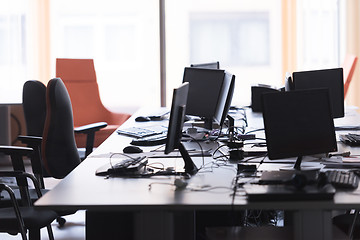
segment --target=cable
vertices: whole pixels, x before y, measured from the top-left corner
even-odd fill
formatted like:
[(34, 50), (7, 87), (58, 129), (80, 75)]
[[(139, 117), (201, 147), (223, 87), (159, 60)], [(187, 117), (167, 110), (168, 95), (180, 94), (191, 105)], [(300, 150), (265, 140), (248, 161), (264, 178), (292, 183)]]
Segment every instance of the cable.
[[(160, 170), (164, 170), (165, 168), (163, 163), (159, 162), (153, 162), (155, 163), (151, 163), (146, 166), (149, 167)], [(158, 164), (162, 166), (163, 167), (155, 167), (151, 165), (156, 165), (154, 164)]]
[(197, 140), (193, 137), (189, 135), (188, 135), (191, 139), (193, 141), (197, 143), (200, 149), (202, 157), (202, 165), (199, 169), (199, 171), (202, 167), (203, 165), (204, 167), (205, 162), (203, 149), (201, 145), (198, 140)]
[(249, 131), (245, 134), (247, 134), (258, 131), (262, 131), (265, 129), (263, 128), (259, 128), (261, 129), (257, 129)]
[(214, 156), (217, 151), (219, 151), (224, 157), (226, 155), (220, 151), (219, 150), (221, 149), (219, 148), (226, 147), (228, 146), (226, 145), (221, 145), (215, 149), (212, 156), (214, 160), (215, 159), (217, 158), (215, 157)]
[(269, 155), (267, 154), (265, 154), (265, 155), (261, 161), (260, 162), (256, 170), (257, 172), (260, 166), (260, 164), (261, 166), (267, 156)]
[(111, 168), (115, 168), (114, 167), (112, 163), (112, 157), (116, 155), (122, 155), (127, 157), (133, 160), (137, 160), (137, 158), (124, 153), (111, 153), (109, 159)]

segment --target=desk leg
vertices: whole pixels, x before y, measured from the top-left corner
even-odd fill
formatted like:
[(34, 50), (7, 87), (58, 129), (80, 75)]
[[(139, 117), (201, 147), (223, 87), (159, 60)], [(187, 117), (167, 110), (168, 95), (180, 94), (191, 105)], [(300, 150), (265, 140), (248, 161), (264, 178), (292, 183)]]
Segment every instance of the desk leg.
[(143, 239), (152, 240), (181, 240), (186, 239), (188, 240), (195, 239), (195, 228), (194, 211), (176, 211), (172, 212), (168, 211), (142, 211), (135, 214), (135, 238), (133, 239), (139, 240)]
[(86, 211), (86, 240), (95, 240), (104, 239), (108, 240), (127, 239), (133, 239), (133, 216), (132, 212), (121, 212), (111, 211), (113, 212)]
[(90, 240), (107, 239), (105, 240), (120, 239), (133, 239), (138, 240), (142, 239), (153, 240), (172, 240), (195, 239), (195, 228), (194, 213), (191, 211), (177, 211), (173, 212), (159, 210), (159, 211), (118, 212), (116, 211), (107, 212), (91, 211), (86, 211), (86, 239)]
[(327, 240), (332, 239), (332, 224), (331, 211), (323, 210), (324, 211), (318, 210), (309, 210), (307, 211), (298, 211), (294, 212), (293, 230), (294, 234), (294, 239), (299, 240), (307, 240), (311, 239), (322, 240)]

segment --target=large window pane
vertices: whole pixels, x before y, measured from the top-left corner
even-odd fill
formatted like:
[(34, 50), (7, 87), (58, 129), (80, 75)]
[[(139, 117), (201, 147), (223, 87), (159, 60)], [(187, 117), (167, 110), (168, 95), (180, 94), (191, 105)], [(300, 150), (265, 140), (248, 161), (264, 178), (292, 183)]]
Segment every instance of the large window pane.
[(4, 102), (21, 102), (22, 90), (23, 83), (30, 77), (30, 68), (28, 59), (29, 57), (29, 50), (28, 46), (29, 42), (28, 32), (30, 14), (29, 9), (29, 0), (5, 0), (0, 3), (2, 3), (0, 10), (0, 74), (2, 83), (2, 87), (0, 90), (0, 99)]
[(236, 86), (233, 101), (233, 105), (249, 105), (251, 97), (251, 85), (259, 83), (281, 86), (282, 81), (281, 58), (282, 54), (281, 41), (281, 1), (267, 1), (261, 0), (249, 1), (245, 0), (237, 1), (227, 1), (215, 0), (209, 1), (195, 0), (189, 1), (166, 1), (166, 8), (167, 84), (167, 102), (171, 102), (171, 89), (181, 83), (184, 68), (192, 63), (219, 61), (220, 67), (236, 75)]
[(339, 19), (340, 5), (338, 0), (303, 0), (298, 2), (298, 25), (297, 29), (298, 35), (298, 70), (307, 70), (324, 68), (339, 67), (340, 65), (339, 59), (340, 51), (340, 28)]
[(269, 15), (267, 12), (261, 13), (245, 13), (241, 12), (236, 14), (224, 12), (220, 14), (211, 14), (213, 13), (203, 14), (191, 13), (190, 18), (190, 62), (202, 62), (210, 59), (219, 58), (224, 65), (242, 66), (251, 65), (268, 65), (270, 60), (269, 57)]
[(152, 0), (136, 0), (132, 1), (116, 0), (90, 1), (52, 0), (52, 58), (93, 58), (94, 60), (101, 97), (105, 106), (115, 111), (122, 111), (133, 112), (141, 106), (160, 106), (160, 84), (159, 75), (160, 71), (159, 62), (159, 18), (158, 1)]

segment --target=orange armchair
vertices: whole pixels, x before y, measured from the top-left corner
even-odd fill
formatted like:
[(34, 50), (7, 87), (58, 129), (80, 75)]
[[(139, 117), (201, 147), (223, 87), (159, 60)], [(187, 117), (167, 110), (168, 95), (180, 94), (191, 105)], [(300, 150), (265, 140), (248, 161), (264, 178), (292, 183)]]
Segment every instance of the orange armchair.
[[(56, 61), (56, 76), (62, 79), (69, 93), (72, 104), (74, 121), (75, 128), (76, 127), (96, 122), (107, 122), (108, 126), (97, 132), (95, 136), (94, 147), (98, 146), (123, 123), (132, 115), (124, 113), (117, 113), (109, 111), (102, 103), (100, 97), (93, 60), (94, 59), (68, 59), (58, 58)], [(75, 134), (77, 147), (86, 147), (86, 137), (82, 134)]]

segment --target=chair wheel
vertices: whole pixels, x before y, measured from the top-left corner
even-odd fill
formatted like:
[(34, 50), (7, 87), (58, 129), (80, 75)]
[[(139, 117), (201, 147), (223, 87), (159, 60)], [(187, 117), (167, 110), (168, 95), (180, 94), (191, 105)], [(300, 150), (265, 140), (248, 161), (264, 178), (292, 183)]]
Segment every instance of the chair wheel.
[(59, 226), (59, 227), (63, 227), (65, 225), (66, 221), (66, 219), (62, 217), (59, 217), (55, 220), (58, 222)]

